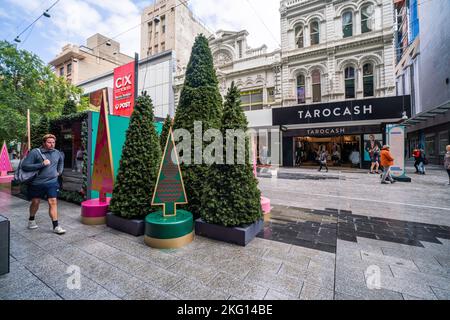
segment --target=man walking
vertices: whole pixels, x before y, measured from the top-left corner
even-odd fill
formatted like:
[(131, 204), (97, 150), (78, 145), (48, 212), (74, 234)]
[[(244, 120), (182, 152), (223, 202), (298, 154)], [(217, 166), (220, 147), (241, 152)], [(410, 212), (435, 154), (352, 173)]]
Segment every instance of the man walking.
[(390, 173), (390, 169), (392, 165), (393, 166), (394, 162), (394, 158), (392, 156), (390, 152), (390, 146), (388, 145), (384, 145), (381, 152), (381, 165), (383, 166), (384, 170), (382, 175), (381, 182), (383, 184), (387, 184), (389, 183), (385, 180), (389, 180), (391, 183), (395, 183), (395, 181), (392, 177)]
[(57, 195), (59, 187), (58, 177), (62, 174), (64, 166), (64, 158), (62, 153), (55, 149), (56, 136), (48, 134), (43, 137), (43, 143), (42, 147), (31, 150), (27, 157), (23, 162), (22, 167), (24, 171), (34, 171), (39, 170), (37, 175), (28, 186), (28, 197), (31, 202), (29, 213), (30, 213), (28, 227), (30, 229), (36, 229), (38, 227), (35, 221), (35, 216), (39, 208), (40, 199), (47, 199), (49, 207), (49, 214), (52, 221), (54, 234), (64, 234), (66, 231), (58, 224), (57, 203)]

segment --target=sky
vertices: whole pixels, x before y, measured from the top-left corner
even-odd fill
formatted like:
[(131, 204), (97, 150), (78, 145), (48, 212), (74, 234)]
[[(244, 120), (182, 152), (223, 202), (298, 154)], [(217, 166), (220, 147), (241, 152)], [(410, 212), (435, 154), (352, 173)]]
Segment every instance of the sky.
[[(134, 52), (139, 52), (140, 42), (140, 14), (146, 6), (153, 4), (153, 0), (59, 0), (54, 7), (49, 10), (50, 18), (42, 17), (30, 28), (20, 36), (22, 42), (18, 44), (18, 48), (31, 51), (38, 55), (44, 62), (48, 63), (59, 53), (64, 45), (70, 43), (84, 46), (87, 38), (96, 33), (100, 33), (119, 42), (123, 53), (134, 56)], [(196, 17), (212, 32), (219, 30), (238, 31), (245, 29), (249, 32), (248, 43), (253, 48), (266, 44), (270, 51), (280, 47), (280, 35), (279, 0), (189, 0), (188, 4)], [(11, 42), (33, 21), (58, 0), (0, 0), (0, 40), (6, 40)]]

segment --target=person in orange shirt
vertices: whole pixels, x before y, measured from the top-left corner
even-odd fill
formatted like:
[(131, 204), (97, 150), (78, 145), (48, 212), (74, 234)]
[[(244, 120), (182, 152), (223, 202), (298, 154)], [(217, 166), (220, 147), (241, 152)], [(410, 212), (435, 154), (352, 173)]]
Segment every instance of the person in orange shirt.
[(388, 145), (384, 145), (381, 152), (381, 165), (383, 166), (384, 170), (381, 180), (382, 185), (383, 184), (387, 184), (389, 183), (385, 180), (389, 180), (391, 183), (395, 183), (395, 181), (392, 177), (390, 173), (390, 169), (394, 164), (394, 159), (391, 153), (390, 152), (390, 146)]

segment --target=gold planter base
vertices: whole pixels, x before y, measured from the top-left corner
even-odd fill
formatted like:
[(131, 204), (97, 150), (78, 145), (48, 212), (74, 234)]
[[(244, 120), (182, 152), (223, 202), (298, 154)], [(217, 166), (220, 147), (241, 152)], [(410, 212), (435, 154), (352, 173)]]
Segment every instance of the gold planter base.
[(106, 217), (99, 217), (95, 218), (83, 217), (82, 215), (81, 220), (82, 224), (87, 225), (102, 225), (106, 224)]
[(149, 246), (153, 248), (160, 249), (175, 249), (180, 248), (190, 243), (194, 240), (194, 231), (192, 231), (192, 232), (182, 237), (170, 239), (158, 239), (146, 236), (144, 236), (144, 242)]

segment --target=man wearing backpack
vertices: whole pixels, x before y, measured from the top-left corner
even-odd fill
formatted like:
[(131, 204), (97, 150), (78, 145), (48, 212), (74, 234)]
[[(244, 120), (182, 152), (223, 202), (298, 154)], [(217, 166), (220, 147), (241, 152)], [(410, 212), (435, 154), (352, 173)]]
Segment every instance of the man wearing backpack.
[(413, 151), (413, 153), (412, 153), (415, 160), (414, 165), (414, 166), (416, 170), (416, 172), (414, 173), (418, 174), (419, 172), (419, 165), (420, 151), (418, 147), (416, 147)]
[(31, 202), (29, 213), (30, 213), (28, 225), (28, 229), (35, 229), (38, 227), (35, 221), (35, 216), (39, 208), (40, 200), (47, 198), (49, 209), (49, 214), (52, 221), (54, 234), (64, 234), (66, 231), (58, 224), (57, 203), (57, 197), (59, 186), (58, 177), (62, 174), (64, 166), (64, 158), (62, 153), (55, 149), (56, 136), (48, 134), (43, 137), (43, 143), (42, 147), (31, 150), (27, 157), (23, 160), (22, 167), (24, 171), (38, 171), (38, 173), (28, 186), (28, 197)]

